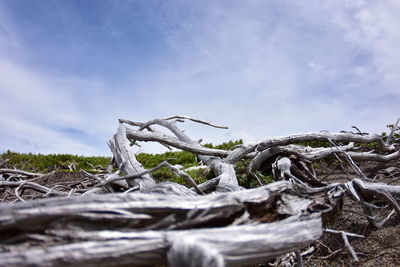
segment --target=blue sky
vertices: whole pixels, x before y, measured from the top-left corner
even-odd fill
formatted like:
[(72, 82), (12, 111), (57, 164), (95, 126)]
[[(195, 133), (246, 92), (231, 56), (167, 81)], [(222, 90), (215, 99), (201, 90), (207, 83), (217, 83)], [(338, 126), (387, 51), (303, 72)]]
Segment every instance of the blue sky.
[[(190, 116), (228, 126), (230, 130), (219, 130), (187, 123), (182, 125), (193, 138), (215, 143), (242, 138), (246, 141), (253, 141), (264, 137), (302, 132), (326, 130), (331, 131), (350, 130), (353, 124), (368, 132), (379, 133), (386, 130), (385, 126), (400, 117), (400, 16), (400, 2), (395, 0), (370, 1), (354, 0), (323, 1), (319, 0), (242, 0), (209, 1), (151, 0), (71, 0), (67, 1), (37, 0), (26, 1), (2, 0), (0, 6), (0, 152), (9, 149), (21, 152), (46, 153), (70, 153), (84, 155), (110, 155), (106, 142), (116, 130), (118, 117), (142, 121), (179, 114)], [(155, 153), (163, 150), (157, 146), (141, 147)]]

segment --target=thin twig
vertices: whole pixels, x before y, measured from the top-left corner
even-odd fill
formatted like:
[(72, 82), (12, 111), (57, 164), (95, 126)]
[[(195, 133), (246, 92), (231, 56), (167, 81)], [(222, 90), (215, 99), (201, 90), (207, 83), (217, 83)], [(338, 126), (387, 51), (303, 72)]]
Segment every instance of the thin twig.
[(350, 244), (348, 240), (347, 236), (363, 238), (365, 238), (365, 236), (360, 235), (343, 231), (330, 229), (324, 229), (325, 232), (336, 234), (340, 234), (344, 242), (344, 244), (350, 253), (354, 261), (358, 262), (359, 260), (354, 250), (354, 249)]
[(87, 176), (101, 182), (102, 181), (104, 180), (99, 177), (95, 175), (85, 171), (86, 170), (80, 169), (81, 173), (82, 172)]
[(199, 192), (202, 194), (205, 194), (198, 186), (194, 180), (186, 173), (180, 170), (174, 166), (169, 163), (168, 160), (162, 162), (156, 166), (143, 172), (137, 174), (118, 177), (116, 177), (109, 179), (103, 181), (95, 186), (96, 187), (100, 187), (118, 181), (128, 179), (133, 179), (141, 177), (146, 174), (152, 173), (153, 172), (163, 167), (167, 167), (178, 175), (182, 177), (189, 183)]
[(203, 124), (216, 128), (224, 129), (228, 129), (229, 128), (225, 126), (221, 126), (215, 125), (209, 122), (206, 122), (202, 120), (196, 119), (186, 116), (182, 116), (176, 115), (178, 116), (167, 117), (169, 118), (164, 118), (163, 120), (181, 119), (186, 119), (191, 121)]
[(22, 202), (25, 202), (25, 200), (20, 196), (19, 191), (22, 186), (25, 182), (25, 181), (23, 182), (16, 188), (14, 192), (15, 192), (15, 196)]
[(353, 233), (347, 232), (341, 230), (337, 230), (325, 228), (324, 231), (330, 233), (336, 234), (340, 234), (344, 233), (347, 236), (355, 237), (360, 238), (365, 238), (365, 236)]
[(349, 251), (354, 261), (358, 262), (359, 261), (358, 257), (355, 252), (353, 248), (350, 244), (347, 237), (346, 233), (343, 230), (341, 233), (341, 236), (345, 244), (345, 245)]
[[(347, 152), (343, 151), (339, 151), (338, 153), (341, 153), (345, 155), (345, 157), (349, 163), (350, 165), (353, 169), (359, 176), (365, 180), (369, 180), (361, 170), (352, 159)], [(338, 148), (337, 146), (332, 140), (328, 139), (328, 140), (331, 144), (337, 148)]]
[(304, 266), (302, 256), (299, 250), (297, 250), (295, 251), (296, 259), (297, 267), (302, 267)]
[(317, 258), (321, 259), (327, 259), (337, 254), (343, 250), (341, 247), (340, 249), (339, 249), (335, 251), (334, 251), (328, 255), (326, 256), (321, 256)]
[(339, 167), (339, 165), (336, 165), (334, 169), (327, 174), (322, 178), (318, 181), (322, 182), (336, 171)]
[[(130, 120), (124, 119), (119, 119), (119, 123), (124, 123), (133, 126), (140, 127), (139, 131), (146, 129), (151, 132), (158, 133), (160, 132), (156, 130), (151, 127), (150, 124), (146, 123), (135, 122)], [(136, 143), (138, 141), (136, 140), (130, 140), (131, 142), (130, 146), (136, 145), (141, 146)], [(172, 150), (171, 147), (166, 144), (160, 143), (162, 145), (166, 147), (167, 149)]]
[(162, 162), (156, 166), (150, 169), (148, 169), (140, 173), (136, 174), (129, 175), (111, 178), (111, 179), (104, 180), (100, 183), (95, 186), (95, 187), (99, 187), (104, 186), (111, 183), (122, 180), (129, 179), (133, 179), (142, 177), (142, 176), (153, 172), (165, 166), (167, 166), (168, 162), (169, 161), (164, 161)]
[(54, 194), (59, 196), (63, 196), (67, 195), (66, 193), (55, 190), (29, 181), (22, 181), (14, 182), (4, 181), (0, 181), (0, 187), (2, 186), (17, 187), (15, 192), (19, 194), (19, 190), (21, 189), (25, 189), (27, 188), (45, 194)]
[(388, 216), (383, 219), (383, 220), (379, 222), (375, 222), (375, 218), (374, 221), (374, 225), (377, 229), (378, 228), (384, 227), (382, 226), (391, 218), (394, 213), (395, 215), (395, 210), (393, 209), (388, 215)]
[(129, 193), (133, 191), (135, 191), (140, 190), (140, 186), (138, 185), (136, 186), (135, 186), (123, 192), (124, 194)]
[(199, 188), (197, 184), (193, 179), (191, 176), (172, 165), (167, 162), (166, 161), (166, 166), (172, 171), (176, 173), (178, 175), (182, 177), (189, 183), (199, 192), (204, 195), (205, 193)]
[(390, 143), (392, 138), (395, 131), (397, 130), (399, 122), (400, 122), (400, 117), (393, 126), (393, 128), (392, 128), (390, 133), (389, 134), (387, 139), (385, 143), (388, 146)]
[(352, 126), (352, 128), (356, 129), (360, 135), (364, 135), (368, 133), (364, 133), (356, 126)]
[(0, 174), (18, 174), (27, 176), (31, 177), (41, 176), (44, 174), (38, 173), (34, 173), (20, 170), (14, 169), (0, 169)]

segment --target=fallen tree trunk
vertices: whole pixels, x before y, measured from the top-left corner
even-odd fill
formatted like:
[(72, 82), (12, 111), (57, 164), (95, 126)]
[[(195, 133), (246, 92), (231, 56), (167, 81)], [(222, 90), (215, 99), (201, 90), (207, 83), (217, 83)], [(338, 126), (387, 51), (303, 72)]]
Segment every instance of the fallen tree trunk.
[(292, 216), (299, 217), (332, 210), (345, 191), (345, 187), (340, 184), (317, 189), (304, 186), (285, 181), (281, 181), (258, 188), (233, 192), (207, 195), (203, 196), (180, 196), (164, 194), (155, 194), (151, 192), (139, 194), (120, 194), (90, 195), (78, 197), (60, 198), (49, 198), (28, 202), (16, 203), (12, 205), (4, 204), (0, 206), (2, 211), (0, 215), (0, 232), (12, 230), (28, 231), (42, 231), (56, 227), (60, 229), (66, 229), (70, 227), (94, 230), (110, 230), (133, 229), (138, 230), (161, 229), (178, 229), (199, 228), (207, 226), (224, 226), (246, 222), (250, 223), (267, 222), (272, 222)]
[(321, 236), (322, 232), (321, 220), (317, 218), (303, 221), (295, 221), (285, 220), (279, 223), (263, 224), (251, 226), (247, 225), (208, 229), (172, 231), (150, 231), (136, 232), (100, 231), (96, 232), (68, 231), (59, 230), (56, 234), (80, 240), (92, 240), (90, 241), (82, 241), (71, 244), (59, 245), (43, 248), (33, 248), (28, 251), (15, 251), (1, 254), (0, 266), (30, 266), (34, 265), (47, 266), (70, 266), (74, 265), (95, 266), (152, 266), (168, 262), (169, 266), (241, 266), (268, 260), (287, 252), (299, 249), (312, 242)]
[[(319, 238), (322, 233), (322, 225), (321, 214), (331, 212), (346, 190), (341, 185), (317, 190), (282, 181), (255, 189), (214, 195), (187, 197), (169, 195), (147, 194), (131, 194), (93, 195), (78, 197), (46, 199), (1, 206), (0, 225), (0, 232), (5, 240), (9, 232), (23, 234), (35, 232), (44, 234), (47, 238), (56, 236), (76, 241), (72, 244), (34, 247), (27, 251), (12, 245), (3, 247), (11, 252), (0, 253), (1, 266), (16, 266), (36, 264), (59, 266), (69, 266), (77, 263), (89, 266), (138, 265), (162, 264), (168, 262), (170, 266), (236, 266), (268, 260), (284, 253), (299, 249)], [(118, 256), (118, 261), (112, 260)]]
[[(301, 255), (298, 251), (318, 239), (326, 226), (333, 225), (341, 210), (344, 198), (348, 196), (363, 207), (370, 224), (381, 228), (393, 214), (400, 215), (399, 186), (374, 183), (364, 174), (355, 161), (395, 162), (399, 157), (397, 128), (392, 131), (386, 141), (380, 135), (365, 135), (350, 133), (310, 133), (268, 138), (257, 142), (239, 145), (231, 150), (208, 148), (189, 138), (175, 123), (190, 120), (219, 128), (225, 128), (184, 116), (175, 116), (167, 119), (157, 119), (144, 123), (121, 120), (117, 132), (109, 142), (115, 164), (123, 175), (114, 174), (98, 175), (86, 174), (98, 183), (83, 194), (71, 190), (67, 193), (59, 189), (36, 185), (34, 179), (41, 176), (22, 171), (2, 169), (0, 174), (6, 177), (0, 187), (15, 188), (15, 194), (20, 200), (27, 185), (45, 196), (56, 195), (68, 195), (67, 197), (47, 198), (31, 201), (0, 205), (0, 266), (69, 266), (73, 265), (98, 266), (148, 265), (165, 264), (172, 266), (239, 266), (262, 263), (289, 252), (297, 251), (297, 260), (300, 265)], [(198, 186), (191, 177), (178, 166), (165, 162), (147, 171), (136, 158), (130, 146), (140, 141), (153, 141), (169, 147), (179, 148), (196, 154), (200, 163), (214, 172), (214, 178)], [(343, 183), (326, 183), (319, 179), (313, 167), (313, 162), (333, 156), (340, 160), (342, 166), (346, 162), (360, 178)], [(268, 165), (277, 182), (253, 189), (245, 189), (239, 185), (235, 165), (243, 159), (249, 160), (248, 173), (262, 184), (259, 174), (264, 165)], [(157, 183), (150, 173), (165, 166), (185, 179), (193, 188), (170, 182)], [(392, 210), (386, 219), (381, 220), (374, 216), (377, 202), (383, 203)], [(307, 141), (326, 141), (331, 147), (308, 147), (300, 144)], [(376, 151), (358, 151), (360, 144), (375, 144)], [(342, 230), (342, 235), (354, 261), (358, 259)], [(156, 130), (154, 124), (167, 130), (173, 135)], [(95, 194), (115, 191), (116, 186), (121, 193)]]

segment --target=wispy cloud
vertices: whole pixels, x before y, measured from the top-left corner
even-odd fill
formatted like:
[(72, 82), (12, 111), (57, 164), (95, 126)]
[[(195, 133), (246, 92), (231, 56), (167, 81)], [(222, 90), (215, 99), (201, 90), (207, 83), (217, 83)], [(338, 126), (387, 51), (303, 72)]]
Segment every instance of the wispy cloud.
[(79, 110), (83, 107), (78, 107), (78, 100), (55, 80), (49, 80), (41, 76), (12, 63), (0, 60), (0, 86), (1, 90), (0, 113), (3, 114), (0, 119), (1, 132), (0, 145), (3, 149), (16, 149), (26, 151), (48, 153), (57, 151), (60, 152), (64, 151), (72, 154), (75, 148), (77, 153), (82, 153), (93, 154), (101, 151), (84, 143), (89, 140), (80, 140), (72, 136), (66, 131), (61, 130), (65, 127), (80, 129), (89, 133), (88, 129), (84, 129), (83, 113)]
[[(36, 152), (68, 152), (82, 154), (107, 154), (106, 140), (112, 135), (119, 117), (141, 120), (178, 114), (189, 115), (229, 126), (231, 130), (223, 131), (187, 124), (187, 132), (195, 138), (204, 138), (206, 142), (219, 142), (240, 138), (247, 140), (296, 132), (326, 130), (335, 131), (348, 129), (355, 124), (368, 131), (377, 132), (400, 115), (400, 109), (397, 104), (400, 100), (399, 77), (400, 61), (398, 45), (400, 38), (398, 13), (400, 4), (393, 0), (375, 2), (359, 1), (234, 1), (226, 2), (204, 1), (200, 3), (183, 1), (126, 1), (121, 4), (104, 2), (81, 10), (79, 0), (57, 5), (58, 16), (62, 17), (55, 28), (48, 24), (56, 18), (47, 15), (45, 8), (38, 7), (46, 19), (28, 18), (24, 25), (14, 19), (23, 7), (11, 5), (0, 7), (0, 39), (0, 110), (5, 116), (0, 118), (0, 149), (11, 149)], [(32, 24), (37, 35), (29, 36), (22, 27)], [(51, 40), (52, 33), (57, 33), (57, 39)]]
[(372, 58), (372, 64), (367, 67), (356, 69), (361, 78), (366, 78), (371, 75), (378, 76), (381, 80), (382, 89), (395, 95), (400, 96), (400, 90), (398, 87), (400, 80), (400, 50), (398, 46), (400, 42), (400, 32), (398, 28), (399, 20), (400, 5), (398, 1), (387, 0), (375, 2), (363, 1), (347, 2), (348, 7), (352, 9), (352, 13), (337, 12), (333, 17), (333, 21), (345, 31), (345, 38), (354, 45), (369, 52)]
[[(323, 129), (332, 130), (347, 129), (356, 124), (368, 131), (380, 131), (386, 122), (394, 119), (400, 111), (396, 104), (396, 98), (387, 93), (398, 92), (397, 88), (382, 82), (383, 77), (389, 70), (382, 73), (375, 68), (376, 60), (381, 55), (370, 45), (352, 41), (352, 36), (356, 36), (363, 26), (353, 23), (347, 27), (337, 21), (340, 16), (356, 17), (364, 7), (339, 3), (335, 5), (307, 1), (302, 5), (290, 0), (284, 5), (263, 4), (252, 6), (242, 2), (231, 7), (215, 4), (196, 6), (197, 15), (186, 20), (169, 37), (170, 44), (179, 53), (179, 59), (172, 67), (156, 73), (157, 79), (145, 82), (144, 88), (150, 88), (145, 95), (148, 100), (154, 96), (157, 103), (166, 102), (157, 108), (167, 111), (182, 111), (227, 122), (237, 132), (244, 129), (253, 136), (260, 137), (270, 134), (282, 134), (294, 131), (315, 130)], [(389, 32), (383, 41), (395, 45)], [(177, 105), (172, 104), (175, 100), (184, 98), (184, 102)], [(392, 67), (393, 72), (399, 71)]]

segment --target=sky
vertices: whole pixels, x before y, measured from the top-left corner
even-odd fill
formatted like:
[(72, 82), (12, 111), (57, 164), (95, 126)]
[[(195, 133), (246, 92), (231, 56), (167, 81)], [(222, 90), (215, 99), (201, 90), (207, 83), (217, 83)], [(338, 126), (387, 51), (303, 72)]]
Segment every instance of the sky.
[[(186, 122), (179, 125), (195, 140), (202, 138), (204, 143), (218, 143), (240, 139), (250, 142), (267, 137), (314, 131), (350, 131), (353, 124), (368, 133), (380, 133), (387, 130), (386, 125), (395, 122), (400, 115), (400, 0), (365, 1), (359, 0), (263, 0), (205, 0), (201, 1), (167, 0), (32, 0), (28, 1), (2, 0), (0, 6), (0, 152), (7, 151), (42, 153), (68, 153), (80, 155), (112, 155), (106, 143), (116, 131), (119, 117), (140, 122), (177, 115), (185, 115), (229, 127), (228, 131)], [(156, 153), (164, 151), (162, 147), (154, 144), (141, 147), (137, 151)]]

